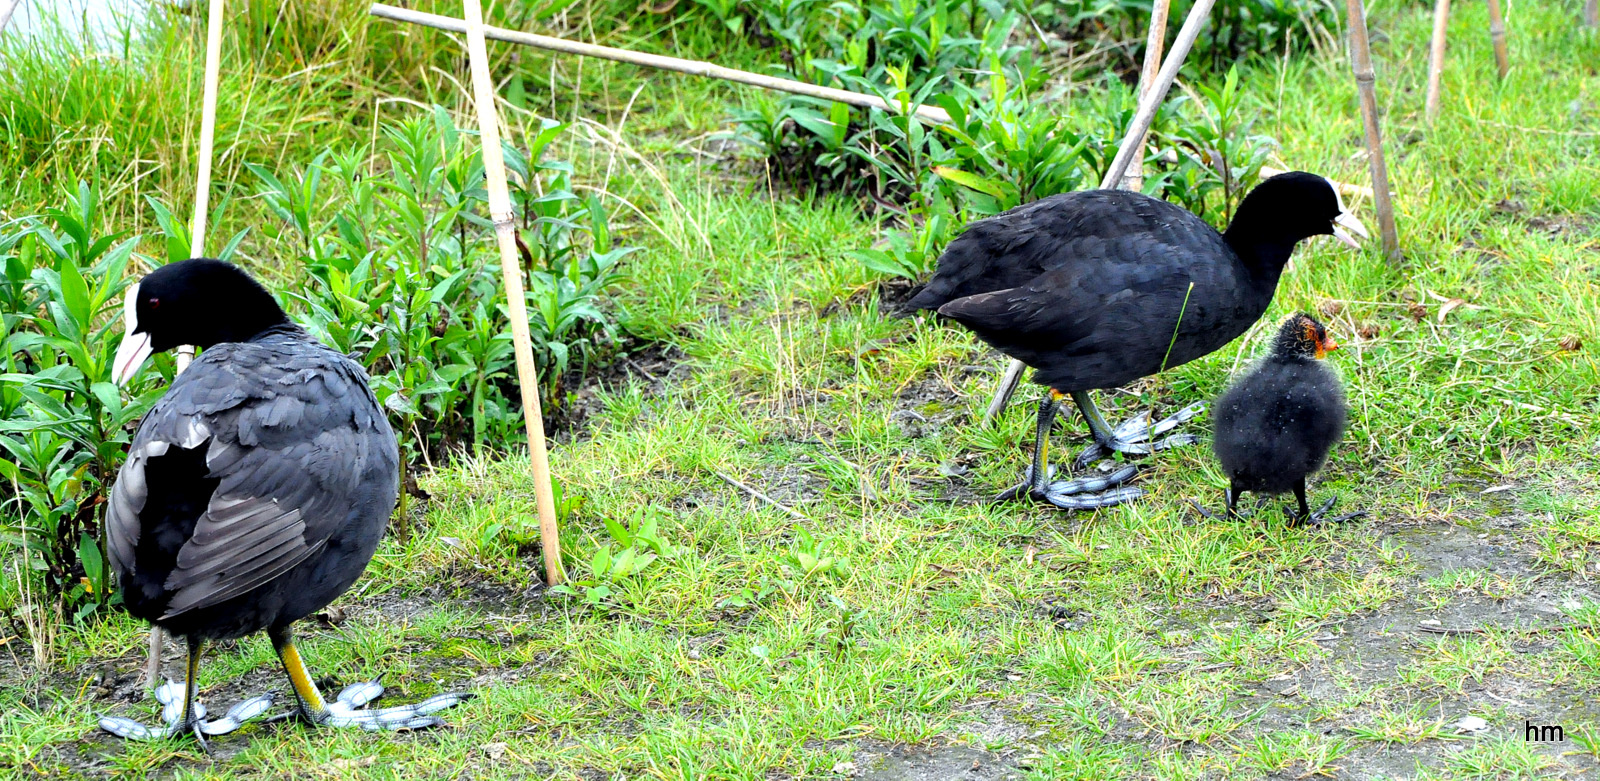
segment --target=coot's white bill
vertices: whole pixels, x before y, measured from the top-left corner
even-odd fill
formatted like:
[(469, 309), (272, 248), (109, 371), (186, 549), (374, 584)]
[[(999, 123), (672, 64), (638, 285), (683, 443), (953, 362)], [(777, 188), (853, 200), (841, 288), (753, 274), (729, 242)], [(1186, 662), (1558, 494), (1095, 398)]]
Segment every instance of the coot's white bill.
[(113, 363), (113, 380), (118, 385), (125, 385), (138, 371), (151, 354), (151, 335), (147, 333), (133, 333), (138, 326), (136, 304), (140, 285), (136, 283), (128, 288), (125, 297), (123, 315), (125, 330), (124, 338), (115, 355)]
[(1332, 230), (1334, 235), (1340, 242), (1353, 249), (1359, 249), (1360, 245), (1355, 238), (1368, 239), (1369, 235), (1363, 224), (1353, 215), (1348, 212), (1343, 212), (1335, 218)]

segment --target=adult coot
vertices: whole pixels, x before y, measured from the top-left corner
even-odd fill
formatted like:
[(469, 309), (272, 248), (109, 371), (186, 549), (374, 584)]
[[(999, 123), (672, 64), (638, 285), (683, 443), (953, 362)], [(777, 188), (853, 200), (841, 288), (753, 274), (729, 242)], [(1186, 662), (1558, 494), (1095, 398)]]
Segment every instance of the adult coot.
[[(1347, 409), (1339, 378), (1319, 360), (1337, 347), (1320, 322), (1305, 313), (1290, 317), (1279, 329), (1270, 354), (1231, 387), (1216, 401), (1214, 450), (1231, 482), (1226, 497), (1228, 517), (1237, 519), (1236, 504), (1243, 491), (1271, 494), (1294, 493), (1299, 503), (1295, 523), (1319, 523), (1335, 502), (1331, 497), (1315, 514), (1309, 510), (1304, 480), (1320, 468), (1345, 428)], [(1336, 523), (1364, 516), (1363, 512), (1329, 520)]]
[(264, 287), (225, 261), (195, 259), (163, 266), (129, 288), (124, 304), (125, 336), (114, 358), (114, 377), (120, 385), (132, 378), (149, 355), (185, 343), (205, 349), (141, 422), (113, 490), (105, 529), (128, 611), (186, 639), (189, 659), (182, 692), (171, 682), (157, 689), (167, 729), (152, 729), (124, 718), (104, 717), (101, 727), (122, 737), (146, 739), (192, 731), (197, 738), (230, 732), (271, 706), (272, 694), (247, 700), (210, 723), (194, 697), (202, 644), (266, 630), (292, 683), (301, 715), (314, 724), (409, 730), (442, 723), (429, 713), (463, 702), (469, 694), (443, 694), (416, 705), (370, 710), (361, 708), (383, 691), (376, 682), (348, 687), (332, 702), (323, 701), (292, 640), (291, 624), (324, 607), (354, 584), (373, 555), (397, 500), (398, 456), (396, 439), (360, 365), (320, 344), (291, 321)]
[(1186, 434), (1154, 439), (1205, 408), (1198, 403), (1152, 426), (1144, 415), (1113, 429), (1102, 418), (1087, 391), (1114, 388), (1211, 353), (1246, 331), (1266, 311), (1293, 247), (1304, 238), (1329, 233), (1353, 248), (1366, 233), (1325, 177), (1293, 171), (1265, 180), (1245, 197), (1225, 235), (1179, 206), (1137, 193), (1113, 190), (1082, 191), (1048, 197), (974, 223), (947, 247), (930, 282), (908, 305), (915, 309), (932, 309), (963, 324), (989, 345), (1035, 369), (1034, 380), (1049, 389), (1039, 406), (1033, 465), (1023, 483), (1000, 497), (1026, 496), (1069, 509), (1104, 507), (1141, 495), (1139, 488), (1114, 488), (1137, 471), (1127, 468), (1103, 477), (1049, 483), (1045, 444), (1060, 400), (1070, 395), (1089, 424), (1095, 443), (1076, 460), (1080, 468), (1108, 449), (1136, 455), (1197, 440)]

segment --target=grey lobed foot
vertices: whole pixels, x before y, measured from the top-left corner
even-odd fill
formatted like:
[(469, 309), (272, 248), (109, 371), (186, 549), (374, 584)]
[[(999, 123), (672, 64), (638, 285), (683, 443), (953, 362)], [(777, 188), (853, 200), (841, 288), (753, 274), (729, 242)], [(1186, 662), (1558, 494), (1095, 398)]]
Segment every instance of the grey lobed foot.
[(1298, 525), (1316, 526), (1329, 525), (1335, 525), (1366, 517), (1366, 511), (1361, 511), (1333, 518), (1323, 518), (1326, 514), (1332, 510), (1336, 503), (1338, 497), (1329, 497), (1321, 506), (1306, 519), (1300, 519)]
[[(100, 718), (99, 725), (105, 731), (122, 738), (134, 740), (151, 740), (170, 737), (191, 730), (180, 723), (182, 718), (184, 685), (168, 681), (155, 689), (154, 696), (162, 705), (161, 719), (165, 724), (164, 728), (153, 728), (123, 717), (109, 716)], [(206, 708), (199, 702), (194, 703), (195, 715), (199, 721), (195, 726), (203, 735), (218, 736), (236, 731), (245, 723), (261, 715), (271, 708), (277, 693), (271, 692), (242, 701), (230, 708), (221, 719), (205, 722)]]
[[(1130, 455), (1147, 455), (1157, 451), (1193, 444), (1199, 441), (1199, 437), (1188, 434), (1176, 434), (1157, 440), (1161, 435), (1198, 416), (1207, 408), (1208, 402), (1201, 401), (1192, 404), (1152, 425), (1150, 410), (1145, 410), (1116, 426), (1112, 432), (1113, 441), (1110, 449)], [(1096, 441), (1086, 447), (1074, 461), (1074, 469), (1081, 469), (1093, 462), (1108, 455), (1107, 448)]]
[(334, 700), (327, 704), (327, 714), (321, 723), (334, 727), (358, 727), (370, 731), (395, 731), (414, 730), (442, 726), (443, 720), (431, 714), (460, 704), (474, 698), (472, 693), (457, 692), (435, 695), (415, 704), (365, 710), (364, 706), (382, 695), (384, 688), (378, 680), (346, 686)]
[[(1022, 483), (1001, 493), (995, 501), (1003, 501), (1025, 496), (1067, 510), (1089, 510), (1115, 506), (1143, 496), (1146, 492), (1138, 487), (1122, 485), (1138, 473), (1138, 466), (1125, 465), (1119, 468), (1099, 474), (1048, 483), (1038, 495), (1031, 492), (1032, 468), (1027, 469)], [(1047, 469), (1047, 476), (1053, 477), (1056, 469), (1052, 466)]]

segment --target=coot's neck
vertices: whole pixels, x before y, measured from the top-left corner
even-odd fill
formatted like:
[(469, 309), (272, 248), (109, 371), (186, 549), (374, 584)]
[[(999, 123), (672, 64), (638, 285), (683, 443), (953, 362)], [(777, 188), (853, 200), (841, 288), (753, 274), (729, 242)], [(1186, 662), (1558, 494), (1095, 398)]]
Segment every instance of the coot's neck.
[(1242, 201), (1224, 235), (1225, 240), (1258, 281), (1270, 280), (1275, 284), (1298, 241), (1306, 237), (1285, 221), (1286, 209), (1281, 200), (1284, 193), (1270, 186), (1270, 182), (1251, 191)]
[(1296, 241), (1280, 237), (1248, 220), (1243, 210), (1224, 234), (1224, 239), (1257, 280), (1276, 282), (1293, 251)]
[(300, 330), (265, 289), (252, 281), (250, 285), (240, 290), (214, 296), (208, 300), (195, 320), (204, 325), (191, 331), (189, 343), (204, 349), (218, 343), (254, 342), (275, 333), (298, 333)]

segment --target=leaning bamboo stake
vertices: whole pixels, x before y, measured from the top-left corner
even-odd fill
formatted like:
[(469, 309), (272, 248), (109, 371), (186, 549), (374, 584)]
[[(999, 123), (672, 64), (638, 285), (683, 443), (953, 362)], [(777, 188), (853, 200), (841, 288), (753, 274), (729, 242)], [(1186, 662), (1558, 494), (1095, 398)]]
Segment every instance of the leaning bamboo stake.
[[(203, 257), (214, 151), (216, 108), (219, 89), (220, 53), (225, 0), (209, 0), (206, 54), (203, 89), (202, 122), (199, 141), (199, 161), (196, 185), (195, 206), (191, 227), (191, 258)], [(164, 634), (161, 627), (151, 626), (143, 683), (145, 687), (154, 686), (160, 673), (163, 638)], [(178, 374), (187, 369), (194, 355), (194, 347), (187, 345), (177, 347), (175, 361)]]
[(1487, 0), (1488, 11), (1490, 19), (1490, 34), (1497, 66), (1499, 79), (1503, 79), (1507, 76), (1509, 69), (1509, 64), (1506, 40), (1506, 30), (1499, 0)]
[(1436, 0), (1430, 50), (1428, 77), (1425, 104), (1425, 120), (1431, 125), (1436, 118), (1439, 110), (1441, 81), (1445, 52), (1450, 0)]
[(3, 32), (16, 9), (20, 6), (21, 0), (0, 0), (0, 33), (4, 33)]
[[(1139, 81), (1139, 99), (1143, 100), (1153, 88), (1160, 69), (1171, 0), (1155, 0), (1147, 33), (1147, 44)], [(1148, 132), (1139, 140), (1137, 149), (1121, 184), (1122, 189), (1141, 193), (1143, 184), (1143, 165), (1144, 151), (1148, 141)]]
[[(530, 33), (485, 26), (481, 33), (487, 38), (558, 52), (597, 58), (740, 83), (867, 108), (875, 108), (899, 114), (902, 106), (879, 97), (738, 70), (700, 61), (637, 52)], [(468, 29), (461, 20), (374, 2), (368, 13), (377, 17), (460, 33)], [(946, 112), (934, 106), (917, 106), (913, 112), (919, 119), (947, 125), (951, 120)]]
[(1119, 147), (1118, 152), (1101, 183), (1101, 189), (1111, 189), (1122, 178), (1133, 158), (1140, 141), (1146, 136), (1161, 105), (1188, 53), (1206, 23), (1215, 0), (1198, 0), (1191, 9), (1156, 78), (1151, 92), (1142, 98), (1133, 122)]
[[(1145, 137), (1186, 56), (1208, 19), (1209, 12), (1216, 0), (1196, 0), (1152, 84), (1151, 91), (1141, 97), (1136, 115), (1119, 146), (1118, 152), (1100, 185), (1100, 189), (1114, 189), (1124, 178), (1137, 152), (1141, 152)], [(1021, 378), (1024, 363), (1012, 359), (982, 419), (982, 425), (987, 425), (997, 418), (1011, 399)]]
[(1375, 89), (1375, 74), (1372, 63), (1362, 0), (1346, 0), (1354, 74), (1357, 84), (1364, 127), (1374, 199), (1384, 254), (1392, 264), (1400, 264), (1401, 258), (1382, 143)]
[(528, 317), (516, 242), (516, 226), (508, 189), (495, 104), (495, 88), (489, 68), (480, 0), (463, 0), (466, 37), (476, 110), (478, 116), (489, 205), (501, 258), (502, 272), (512, 330), (519, 385), (529, 445), (547, 586), (563, 583), (564, 577), (539, 394), (540, 387), (534, 363)]

